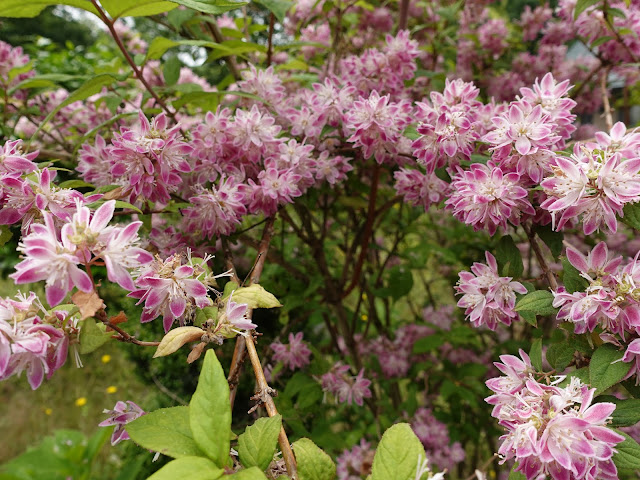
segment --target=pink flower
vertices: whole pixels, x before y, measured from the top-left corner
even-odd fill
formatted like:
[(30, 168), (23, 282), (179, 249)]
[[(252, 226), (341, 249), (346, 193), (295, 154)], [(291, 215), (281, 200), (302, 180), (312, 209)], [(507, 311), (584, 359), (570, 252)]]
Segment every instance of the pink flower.
[(338, 480), (361, 480), (363, 476), (370, 474), (375, 451), (367, 441), (361, 439), (359, 444), (354, 445), (351, 450), (345, 449), (341, 455), (336, 458)]
[(403, 197), (410, 204), (416, 206), (422, 206), (426, 211), (431, 204), (436, 204), (445, 199), (445, 196), (449, 189), (449, 184), (439, 178), (434, 174), (424, 174), (414, 169), (402, 168), (394, 173), (396, 192)]
[(452, 209), (455, 217), (479, 230), (485, 228), (489, 231), (490, 235), (494, 235), (499, 225), (506, 229), (509, 222), (518, 226), (523, 215), (534, 215), (535, 211), (528, 198), (528, 191), (520, 184), (520, 177), (516, 172), (504, 173), (500, 167), (491, 168), (482, 164), (472, 164), (468, 171), (458, 168), (458, 174), (453, 177), (451, 185), (451, 197), (444, 203)]
[[(4, 380), (13, 375), (19, 375), (26, 370), (28, 380), (33, 390), (37, 389), (41, 384), (45, 375), (50, 378), (56, 370), (66, 362), (68, 347), (68, 338), (62, 330), (51, 324), (44, 323), (37, 314), (46, 312), (32, 291), (28, 298), (19, 293), (17, 301), (9, 298), (0, 298), (0, 380)], [(52, 317), (55, 321), (62, 321), (66, 316), (66, 312), (53, 312)]]
[(130, 439), (130, 438), (124, 427), (125, 425), (146, 414), (137, 404), (131, 401), (118, 401), (112, 410), (106, 409), (102, 412), (109, 415), (111, 417), (98, 424), (102, 427), (115, 426), (114, 430), (111, 437), (111, 445), (114, 446), (122, 441)]
[(27, 257), (16, 266), (16, 273), (10, 275), (16, 284), (31, 283), (46, 279), (46, 295), (48, 303), (52, 306), (58, 305), (68, 292), (75, 286), (85, 292), (91, 292), (94, 288), (91, 280), (87, 274), (77, 266), (85, 260), (78, 256), (77, 248), (65, 234), (60, 240), (55, 227), (53, 217), (50, 213), (44, 212), (44, 218), (45, 224), (32, 224), (31, 233), (24, 238), (17, 248)]
[(271, 344), (270, 347), (274, 352), (273, 359), (274, 362), (281, 362), (292, 371), (303, 367), (309, 364), (311, 352), (307, 346), (303, 341), (303, 332), (298, 332), (297, 334), (289, 333), (289, 344), (284, 344), (278, 341)]
[(186, 317), (190, 318), (194, 313), (195, 307), (202, 308), (211, 305), (206, 286), (200, 281), (205, 274), (201, 267), (189, 264), (183, 265), (181, 256), (176, 254), (169, 257), (163, 261), (158, 257), (140, 274), (136, 280), (137, 289), (127, 296), (140, 299), (137, 304), (145, 303), (141, 319), (142, 324), (151, 321), (163, 314), (163, 324), (166, 332), (177, 318), (182, 325)]
[(370, 398), (372, 394), (369, 388), (371, 381), (363, 377), (364, 369), (360, 370), (357, 376), (352, 376), (346, 375), (350, 368), (348, 365), (342, 365), (338, 363), (333, 367), (331, 371), (322, 375), (321, 379), (323, 391), (333, 394), (339, 403), (348, 403), (350, 406), (354, 401), (359, 407), (363, 405), (364, 398)]
[(613, 480), (618, 478), (616, 468), (612, 460), (616, 445), (625, 438), (606, 427), (616, 404), (604, 402), (591, 405), (595, 389), (590, 389), (574, 376), (565, 388), (554, 385), (565, 377), (559, 377), (550, 384), (540, 383), (534, 377), (535, 372), (531, 365), (511, 356), (502, 356), (506, 364), (496, 364), (508, 376), (490, 379), (486, 385), (496, 393), (485, 400), (494, 406), (492, 414), (506, 430), (499, 452), (503, 459), (501, 463), (514, 458), (518, 463), (517, 470), (524, 474), (528, 480), (538, 479), (542, 476), (560, 480), (572, 479), (581, 480)]
[(225, 323), (229, 324), (236, 329), (247, 330), (251, 330), (257, 328), (257, 325), (253, 323), (247, 316), (248, 304), (238, 304), (232, 300), (232, 295), (230, 295), (226, 305), (223, 318), (219, 321), (219, 325)]
[(487, 264), (474, 263), (470, 272), (460, 272), (458, 285), (456, 287), (456, 292), (463, 295), (456, 305), (465, 309), (465, 314), (474, 327), (485, 325), (493, 331), (497, 327), (498, 323), (511, 324), (518, 316), (514, 309), (516, 301), (516, 293), (524, 294), (528, 291), (521, 283), (513, 281), (511, 277), (499, 277), (495, 258), (491, 253), (485, 252)]
[(38, 155), (38, 151), (27, 154), (22, 151), (22, 140), (17, 140), (13, 141), (7, 141), (0, 149), (0, 172), (5, 173), (12, 173), (25, 174), (30, 173), (36, 170), (37, 166), (34, 162)]

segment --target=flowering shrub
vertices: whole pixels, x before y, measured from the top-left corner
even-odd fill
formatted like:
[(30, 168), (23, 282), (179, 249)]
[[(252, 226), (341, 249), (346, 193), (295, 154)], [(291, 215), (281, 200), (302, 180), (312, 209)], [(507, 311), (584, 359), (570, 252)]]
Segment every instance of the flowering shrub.
[[(84, 59), (86, 76), (47, 71), (52, 58), (28, 43), (21, 47), (0, 42), (0, 241), (9, 260), (7, 276), (17, 285), (44, 282), (44, 300), (33, 292), (0, 298), (0, 380), (25, 372), (34, 390), (63, 366), (70, 350), (77, 360), (115, 339), (131, 350), (155, 348), (153, 358), (175, 355), (200, 374), (196, 391), (163, 393), (189, 404), (148, 411), (133, 400), (119, 400), (100, 426), (113, 426), (112, 446), (129, 439), (146, 451), (172, 458), (148, 478), (288, 478), (292, 480), (551, 478), (559, 480), (631, 478), (640, 468), (640, 444), (619, 429), (640, 422), (640, 273), (635, 232), (640, 229), (640, 135), (632, 126), (639, 91), (640, 2), (571, 0), (522, 6), (518, 2), (401, 0), (397, 3), (275, 0), (270, 2), (76, 0), (60, 3), (80, 9), (104, 26)], [(35, 16), (54, 0), (0, 3), (0, 17)], [(96, 456), (85, 452), (82, 479)]]

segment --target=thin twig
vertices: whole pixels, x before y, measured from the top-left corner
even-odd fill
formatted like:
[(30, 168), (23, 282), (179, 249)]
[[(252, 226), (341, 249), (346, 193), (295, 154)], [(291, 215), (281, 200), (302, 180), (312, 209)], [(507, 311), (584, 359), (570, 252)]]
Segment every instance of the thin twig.
[(273, 53), (273, 37), (275, 21), (275, 16), (272, 12), (270, 15), (268, 38), (267, 56), (266, 61), (266, 66), (268, 67), (271, 65)]
[(182, 405), (189, 405), (186, 401), (171, 391), (159, 381), (155, 375), (151, 374), (151, 378), (154, 383), (158, 388), (161, 391), (170, 398), (176, 402)]
[(98, 4), (96, 0), (90, 0), (98, 13), (100, 18), (109, 30), (117, 45), (127, 62), (131, 67), (135, 75), (161, 108), (171, 117), (173, 121), (177, 123), (175, 114), (156, 93), (144, 77), (141, 71), (132, 58), (126, 49), (114, 27), (114, 21), (108, 18), (102, 7)]
[(400, 6), (399, 15), (398, 29), (399, 31), (407, 29), (408, 21), (409, 0), (401, 0)]
[(556, 279), (554, 273), (550, 270), (540, 246), (535, 236), (536, 235), (531, 226), (525, 223), (523, 227), (528, 237), (531, 246), (538, 262), (543, 271), (543, 272), (547, 279), (549, 285), (553, 291), (557, 291), (559, 287)]

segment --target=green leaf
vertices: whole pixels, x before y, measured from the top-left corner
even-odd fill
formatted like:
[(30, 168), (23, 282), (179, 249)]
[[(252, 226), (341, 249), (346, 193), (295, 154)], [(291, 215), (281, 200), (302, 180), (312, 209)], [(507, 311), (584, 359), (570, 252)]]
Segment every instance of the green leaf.
[(555, 369), (562, 372), (572, 361), (576, 350), (574, 345), (569, 342), (559, 342), (549, 346), (546, 352), (546, 358), (549, 364)]
[(111, 17), (114, 20), (121, 17), (131, 16), (133, 17), (154, 15), (166, 12), (177, 7), (175, 3), (169, 1), (159, 0), (101, 0), (101, 4)]
[(601, 396), (596, 399), (602, 402), (608, 402), (616, 404), (616, 408), (612, 414), (612, 418), (611, 423), (607, 426), (614, 427), (623, 427), (632, 426), (639, 422), (640, 422), (640, 399), (633, 398), (621, 400), (613, 396)]
[(224, 471), (216, 466), (215, 464), (206, 458), (195, 456), (189, 456), (177, 459), (170, 462), (147, 479), (150, 480), (217, 480), (223, 476)]
[(156, 351), (152, 357), (155, 358), (169, 355), (175, 352), (185, 344), (191, 342), (201, 339), (201, 338), (205, 333), (201, 328), (190, 326), (185, 326), (172, 329), (163, 337), (158, 346)]
[(146, 449), (153, 450), (174, 458), (193, 456), (205, 456), (195, 442), (189, 424), (189, 407), (185, 406), (159, 409), (142, 416), (125, 426), (126, 430), (134, 442)]
[(8, 225), (0, 225), (0, 246), (2, 246), (6, 244), (13, 237), (13, 233)]
[(425, 337), (421, 338), (413, 343), (413, 354), (419, 354), (426, 353), (432, 351), (436, 349), (445, 343), (445, 338), (443, 335), (435, 334)]
[(542, 339), (538, 338), (533, 341), (529, 354), (532, 364), (536, 370), (536, 371), (541, 372), (542, 370)]
[[(275, 296), (267, 291), (259, 284), (254, 284), (248, 287), (243, 287), (233, 290), (232, 297), (233, 301), (240, 304), (247, 304), (251, 309), (262, 308), (274, 308), (282, 306)], [(225, 296), (222, 300), (224, 300), (229, 297)]]
[(623, 209), (623, 214), (622, 221), (633, 228), (640, 231), (640, 203), (626, 203)]
[(196, 390), (191, 399), (190, 406), (190, 424), (194, 439), (199, 448), (220, 467), (224, 468), (229, 457), (231, 429), (231, 410), (229, 398), (229, 389), (226, 377), (214, 351), (208, 350), (205, 355), (205, 359)]
[[(261, 470), (256, 467), (252, 467), (250, 468), (238, 471), (227, 477), (231, 480), (267, 480), (267, 478)], [(277, 479), (283, 479), (288, 477), (280, 475)]]
[(526, 476), (524, 474), (515, 471), (515, 468), (517, 468), (517, 464), (516, 463), (509, 474), (508, 480), (526, 480)]
[(625, 433), (616, 430), (617, 433), (625, 437), (625, 440), (614, 447), (618, 452), (614, 454), (613, 459), (614, 463), (619, 469), (628, 470), (634, 470), (636, 473), (640, 468), (640, 445), (635, 440)]
[(102, 323), (97, 323), (93, 318), (89, 317), (82, 321), (82, 325), (79, 337), (79, 346), (78, 350), (80, 354), (86, 354), (94, 351), (109, 341), (113, 333), (111, 332), (106, 332), (106, 326)]
[(578, 0), (575, 7), (574, 14), (574, 19), (577, 19), (580, 14), (588, 8), (601, 2), (601, 0)]
[(299, 480), (332, 480), (336, 478), (336, 467), (330, 456), (317, 446), (309, 438), (303, 438), (292, 444), (296, 459), (298, 468)]
[(275, 17), (283, 24), (287, 11), (293, 6), (293, 2), (289, 0), (255, 0), (255, 3), (261, 4), (274, 14)]
[(156, 37), (149, 46), (147, 50), (146, 59), (148, 60), (157, 59), (161, 58), (164, 53), (169, 49), (179, 44), (178, 42), (162, 37)]
[(553, 299), (553, 295), (551, 292), (543, 290), (537, 290), (529, 293), (520, 298), (516, 304), (515, 309), (526, 321), (534, 326), (536, 325), (536, 315), (554, 315), (558, 312), (552, 305)]
[(411, 270), (403, 266), (395, 266), (390, 269), (387, 284), (387, 288), (391, 296), (395, 301), (409, 294), (414, 286), (413, 276)]
[(590, 43), (590, 47), (593, 48), (597, 47), (609, 41), (614, 39), (614, 37), (610, 36), (603, 36), (596, 39), (592, 42)]
[(499, 270), (503, 276), (518, 278), (522, 276), (524, 268), (521, 254), (510, 235), (504, 235), (498, 243), (495, 256), (499, 266)]
[(88, 183), (81, 180), (76, 179), (74, 180), (69, 180), (62, 182), (57, 186), (61, 188), (72, 189), (73, 189), (85, 187), (93, 187), (93, 185)]
[(167, 13), (167, 19), (170, 25), (172, 25), (175, 29), (179, 31), (185, 22), (191, 19), (195, 16), (195, 12), (193, 10), (185, 9), (175, 9)]
[(425, 452), (422, 444), (410, 427), (408, 423), (401, 423), (392, 426), (383, 435), (374, 457), (371, 480), (414, 480), (419, 462), (425, 460)]
[(109, 74), (99, 74), (88, 80), (76, 90), (69, 95), (66, 99), (52, 110), (39, 125), (29, 142), (31, 143), (37, 136), (45, 125), (64, 107), (76, 101), (84, 100), (93, 95), (100, 92), (104, 86), (110, 85), (119, 80), (116, 76)]
[(596, 395), (603, 392), (612, 386), (620, 382), (626, 375), (630, 368), (629, 364), (619, 361), (625, 353), (617, 350), (612, 344), (604, 344), (594, 352), (589, 365), (589, 374), (591, 386), (596, 388)]
[(174, 2), (200, 12), (212, 14), (220, 14), (247, 5), (248, 2), (237, 2), (229, 0), (171, 0)]
[(164, 62), (163, 69), (163, 73), (165, 84), (169, 86), (175, 85), (179, 79), (180, 71), (182, 64), (180, 60), (177, 56), (171, 56)]
[(239, 436), (237, 449), (240, 461), (245, 468), (258, 467), (261, 471), (266, 470), (273, 458), (275, 451), (282, 423), (282, 419), (280, 415), (277, 416), (260, 418), (252, 425), (247, 427), (244, 433)]
[(580, 291), (584, 291), (589, 287), (589, 282), (585, 278), (581, 276), (579, 271), (569, 262), (568, 258), (564, 257), (561, 260), (563, 268), (563, 277), (562, 279), (567, 292), (572, 293)]
[(2, 0), (0, 3), (0, 17), (27, 18), (32, 18), (37, 16), (47, 7), (53, 5), (65, 5), (77, 7), (98, 15), (98, 12), (89, 0)]
[(537, 226), (535, 231), (538, 236), (549, 248), (553, 256), (557, 259), (562, 252), (563, 246), (564, 234), (561, 232), (557, 232), (552, 229), (550, 224), (545, 226)]

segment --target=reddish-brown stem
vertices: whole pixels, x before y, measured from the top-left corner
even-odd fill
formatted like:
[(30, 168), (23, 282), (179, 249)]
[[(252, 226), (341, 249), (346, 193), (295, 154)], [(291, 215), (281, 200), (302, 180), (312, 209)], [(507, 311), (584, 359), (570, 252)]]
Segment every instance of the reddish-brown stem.
[(352, 278), (350, 283), (345, 289), (342, 294), (342, 298), (345, 298), (357, 286), (362, 269), (368, 250), (371, 235), (375, 218), (375, 210), (377, 193), (380, 174), (380, 165), (376, 163), (373, 170), (373, 174), (371, 184), (371, 191), (369, 197), (368, 212), (361, 244), (360, 254), (353, 272)]
[(271, 65), (273, 53), (273, 37), (275, 21), (275, 16), (272, 12), (270, 15), (268, 38), (267, 56), (266, 61), (267, 68)]
[(542, 251), (540, 245), (535, 237), (536, 235), (531, 226), (527, 224), (523, 224), (523, 228), (527, 235), (531, 246), (538, 262), (547, 280), (549, 285), (553, 291), (557, 291), (559, 287), (556, 279), (554, 274), (549, 267)]
[(132, 69), (135, 75), (149, 93), (163, 110), (176, 122), (175, 114), (156, 93), (144, 77), (141, 70), (139, 68), (135, 63), (126, 49), (114, 27), (114, 22), (106, 14), (96, 0), (90, 0), (98, 13), (100, 18), (109, 30), (119, 49)]
[(399, 16), (398, 29), (399, 31), (407, 29), (408, 21), (409, 0), (401, 0), (400, 5)]
[(107, 319), (106, 312), (103, 310), (96, 314), (96, 318), (98, 319), (107, 326), (119, 334), (119, 336), (114, 336), (115, 339), (126, 343), (131, 343), (142, 346), (158, 346), (161, 342), (149, 342), (137, 340), (134, 336), (132, 336), (122, 329), (115, 324), (111, 322)]
[[(217, 43), (221, 43), (225, 40), (215, 21), (215, 17), (212, 16), (211, 20), (206, 22), (210, 33)], [(230, 56), (223, 57), (227, 64), (230, 72), (235, 80), (240, 80), (241, 76), (238, 69), (234, 55), (228, 55)]]

